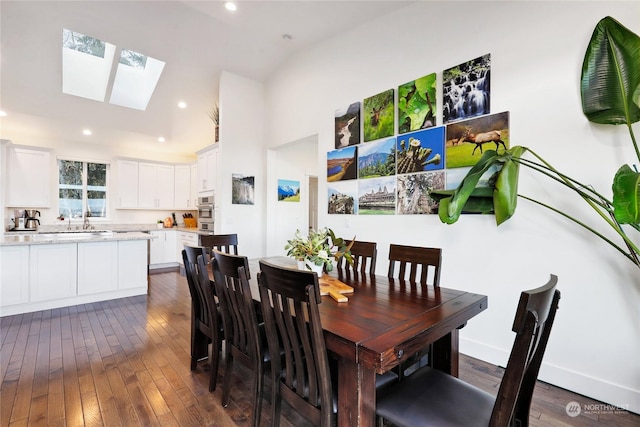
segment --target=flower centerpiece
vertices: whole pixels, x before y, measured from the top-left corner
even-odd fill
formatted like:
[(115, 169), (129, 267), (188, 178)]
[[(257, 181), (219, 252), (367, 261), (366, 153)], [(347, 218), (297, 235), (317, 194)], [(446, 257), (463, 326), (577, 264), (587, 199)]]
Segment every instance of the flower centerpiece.
[(329, 228), (325, 228), (318, 231), (311, 229), (306, 237), (301, 234), (300, 230), (296, 230), (294, 238), (288, 241), (284, 248), (287, 252), (287, 256), (293, 257), (301, 264), (307, 269), (322, 273), (322, 269), (328, 272), (333, 271), (333, 260), (338, 260), (342, 257), (351, 264), (353, 263), (350, 250), (352, 243), (348, 245), (344, 239), (336, 237), (334, 232)]

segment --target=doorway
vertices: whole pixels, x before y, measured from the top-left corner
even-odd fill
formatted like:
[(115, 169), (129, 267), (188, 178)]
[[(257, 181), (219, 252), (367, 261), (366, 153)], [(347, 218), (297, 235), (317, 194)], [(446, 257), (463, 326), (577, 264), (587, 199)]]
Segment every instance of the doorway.
[(318, 230), (318, 180), (317, 176), (307, 176), (308, 186), (308, 225), (309, 229)]

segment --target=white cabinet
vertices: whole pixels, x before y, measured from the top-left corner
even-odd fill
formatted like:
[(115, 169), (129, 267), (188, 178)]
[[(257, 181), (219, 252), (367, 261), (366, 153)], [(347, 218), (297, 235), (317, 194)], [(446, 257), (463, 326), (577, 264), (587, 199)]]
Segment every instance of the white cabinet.
[(194, 210), (195, 208), (193, 201), (191, 189), (191, 181), (192, 183), (191, 175), (192, 165), (175, 165), (175, 175), (174, 208), (177, 210)]
[(30, 302), (35, 302), (59, 299), (76, 296), (77, 270), (77, 243), (69, 243), (67, 244), (56, 244), (34, 245), (30, 247), (29, 269), (30, 275)]
[(138, 208), (147, 209), (174, 209), (174, 166), (161, 164), (138, 162)]
[(208, 147), (198, 152), (198, 161), (197, 165), (198, 179), (198, 192), (206, 192), (215, 191), (217, 182), (216, 178), (216, 174), (218, 150), (217, 145), (215, 146)]
[(17, 304), (27, 303), (29, 299), (29, 246), (4, 246), (0, 248), (0, 306), (4, 307)]
[(118, 287), (118, 245), (114, 242), (88, 242), (86, 243), (78, 243), (78, 280), (77, 295), (84, 295), (95, 294), (102, 292), (115, 291)]
[(182, 251), (185, 245), (192, 246), (199, 246), (199, 236), (197, 233), (181, 231), (177, 231), (176, 240), (176, 258), (179, 264), (183, 264)]
[(118, 208), (138, 208), (138, 162), (129, 160), (117, 160), (117, 180)]
[(6, 200), (6, 207), (32, 208), (43, 208), (50, 207), (51, 169), (51, 151), (46, 149), (28, 148), (17, 146), (10, 146), (8, 149), (8, 181), (6, 184), (7, 195)]
[(151, 240), (150, 241), (150, 259), (149, 263), (152, 268), (156, 267), (161, 264), (173, 263), (173, 266), (177, 262), (175, 258), (176, 236), (175, 230), (159, 230), (157, 231), (152, 231), (149, 233), (157, 237)]
[(126, 289), (142, 287), (147, 287), (147, 270), (148, 240), (130, 240), (128, 241), (118, 241), (118, 289)]
[(198, 184), (198, 167), (197, 163), (191, 165), (191, 172), (190, 195), (190, 203), (191, 209), (197, 209), (198, 187), (197, 182)]

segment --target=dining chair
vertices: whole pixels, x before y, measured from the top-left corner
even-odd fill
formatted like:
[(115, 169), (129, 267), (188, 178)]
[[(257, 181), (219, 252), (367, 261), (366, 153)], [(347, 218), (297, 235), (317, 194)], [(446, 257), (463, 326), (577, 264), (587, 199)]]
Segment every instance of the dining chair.
[[(434, 248), (410, 246), (390, 244), (389, 251), (389, 260), (388, 277), (415, 282), (418, 275), (418, 270), (420, 270), (420, 284), (424, 285), (427, 284), (435, 286), (439, 286), (439, 281), (442, 251), (440, 248)], [(396, 263), (399, 267), (396, 275)], [(431, 281), (427, 280), (431, 277)]]
[(271, 362), (270, 352), (265, 341), (262, 337), (264, 333), (258, 321), (248, 279), (249, 275), (249, 266), (247, 257), (224, 253), (214, 249), (212, 253), (211, 266), (215, 279), (214, 283), (216, 288), (222, 315), (225, 338), (224, 356), (225, 360), (225, 373), (223, 386), (222, 405), (227, 408), (229, 402), (234, 365), (234, 361), (238, 360), (253, 370), (254, 391), (253, 396), (253, 426), (259, 426), (262, 405), (264, 382), (264, 370)]
[(392, 388), (390, 392), (377, 401), (376, 411), (381, 425), (383, 419), (399, 426), (441, 426), (445, 425), (470, 427), (479, 426), (486, 427), (527, 426), (529, 421), (529, 413), (534, 388), (560, 298), (560, 293), (557, 289), (557, 276), (551, 275), (549, 281), (541, 287), (521, 293), (512, 329), (516, 336), (496, 397), (455, 377), (429, 367), (424, 368)]
[(284, 353), (283, 362), (278, 358), (272, 358), (272, 425), (277, 427), (280, 423), (281, 399), (286, 400), (291, 406), (316, 425), (329, 426), (333, 425), (337, 408), (334, 402), (334, 397), (329, 360), (325, 344), (318, 306), (321, 302), (320, 291), (317, 274), (311, 271), (295, 270), (276, 266), (265, 261), (259, 261), (260, 271), (258, 275), (259, 290), (265, 324), (265, 330), (269, 349), (272, 354)]
[[(192, 303), (191, 326), (191, 360), (190, 367), (192, 371), (196, 369), (198, 360), (205, 358), (209, 359), (210, 369), (209, 392), (215, 391), (216, 386), (219, 361), (219, 354), (221, 350), (222, 340), (221, 320), (213, 292), (213, 286), (209, 278), (206, 266), (203, 262), (199, 264), (198, 259), (206, 256), (204, 247), (194, 247), (185, 245), (182, 253), (186, 276)], [(212, 347), (209, 355), (209, 343)]]
[(354, 273), (360, 272), (362, 274), (375, 274), (376, 261), (377, 257), (377, 245), (375, 242), (357, 241), (354, 240), (348, 243), (352, 245), (350, 251), (353, 258), (353, 264), (349, 264), (342, 256), (338, 261), (337, 265), (339, 269), (345, 269), (350, 270)]
[(238, 255), (238, 241), (237, 234), (225, 234), (203, 235), (200, 236), (200, 244), (207, 248), (207, 252), (210, 253), (212, 249), (216, 249), (222, 252), (229, 253), (233, 253), (234, 255)]

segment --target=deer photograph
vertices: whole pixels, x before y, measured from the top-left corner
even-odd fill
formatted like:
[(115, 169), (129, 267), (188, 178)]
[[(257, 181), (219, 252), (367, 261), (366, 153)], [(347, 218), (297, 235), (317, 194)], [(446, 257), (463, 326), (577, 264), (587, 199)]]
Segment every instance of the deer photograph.
[(509, 112), (502, 112), (446, 125), (446, 168), (473, 166), (487, 149), (502, 153), (509, 148)]
[(394, 99), (394, 88), (368, 98), (364, 99), (363, 104), (363, 123), (364, 141), (367, 142), (394, 135), (395, 128)]

